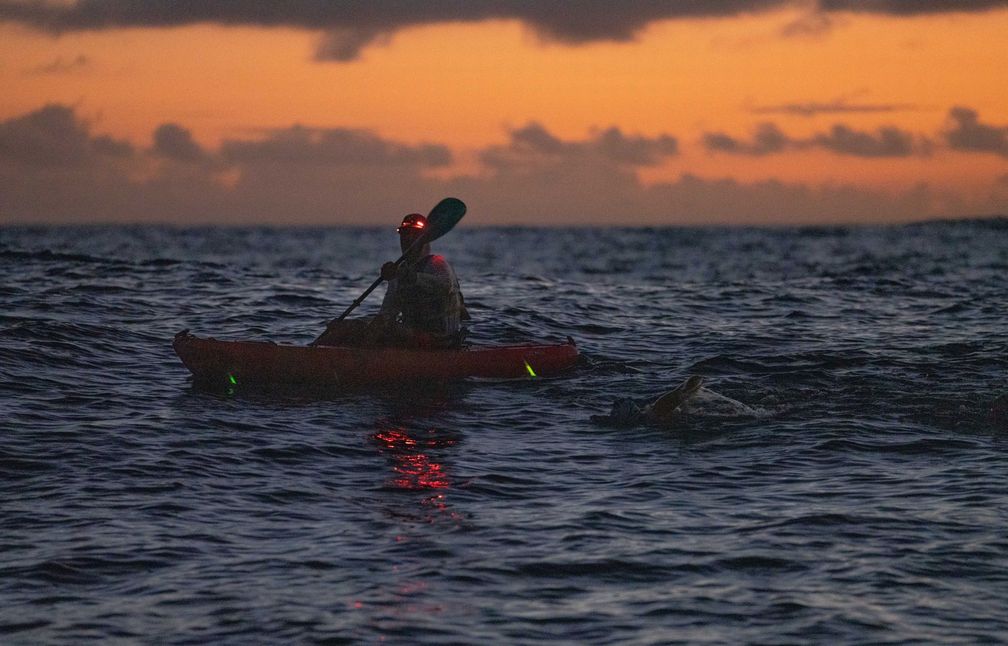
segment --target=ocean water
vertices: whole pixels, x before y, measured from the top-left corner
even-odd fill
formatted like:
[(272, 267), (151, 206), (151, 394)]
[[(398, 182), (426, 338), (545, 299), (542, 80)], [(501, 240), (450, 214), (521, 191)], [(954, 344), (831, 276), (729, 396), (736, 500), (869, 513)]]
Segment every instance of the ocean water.
[[(1008, 387), (1008, 221), (991, 220), (887, 227), (779, 229), (458, 229), (434, 244), (456, 267), (473, 317), (472, 343), (575, 339), (584, 355), (580, 366), (561, 378), (393, 387), (325, 395), (292, 392), (210, 393), (195, 389), (169, 343), (181, 328), (206, 336), (306, 343), (370, 283), (382, 261), (398, 256), (393, 229), (182, 229), (151, 227), (0, 228), (0, 642), (9, 643), (534, 643), (1004, 643), (1008, 630), (1008, 428), (989, 410)], [(708, 390), (672, 427), (606, 428), (589, 421), (619, 397), (654, 398), (693, 374), (705, 376)], [(377, 308), (381, 289), (360, 310)]]

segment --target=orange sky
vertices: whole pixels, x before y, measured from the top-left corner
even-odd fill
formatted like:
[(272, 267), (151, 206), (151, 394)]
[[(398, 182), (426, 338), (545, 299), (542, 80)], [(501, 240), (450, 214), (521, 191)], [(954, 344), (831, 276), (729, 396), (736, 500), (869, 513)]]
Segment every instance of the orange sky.
[[(508, 148), (512, 132), (534, 122), (565, 143), (589, 142), (603, 130), (616, 126), (625, 137), (675, 137), (679, 151), (629, 168), (641, 191), (690, 176), (712, 181), (730, 179), (742, 187), (770, 181), (810, 188), (845, 186), (894, 197), (926, 184), (935, 194), (931, 206), (917, 205), (920, 217), (979, 215), (1008, 210), (1008, 150), (953, 149), (944, 140), (954, 106), (970, 108), (982, 126), (1008, 138), (1008, 50), (1004, 47), (1008, 10), (901, 17), (834, 13), (821, 33), (784, 36), (789, 26), (808, 18), (805, 5), (767, 13), (715, 18), (661, 20), (646, 25), (632, 42), (594, 41), (576, 45), (545, 41), (519, 20), (438, 23), (395, 30), (390, 39), (364, 47), (357, 61), (316, 61), (312, 55), (320, 32), (294, 28), (224, 27), (208, 24), (167, 28), (120, 28), (49, 35), (15, 22), (0, 23), (0, 120), (8, 125), (50, 103), (68, 107), (91, 136), (106, 135), (131, 143), (139, 155), (151, 147), (154, 130), (166, 122), (180, 125), (210, 154), (226, 141), (259, 140), (298, 123), (311, 129), (358, 129), (403, 146), (434, 144), (449, 148), (454, 158), (448, 167), (422, 169), (421, 176), (446, 181), (461, 175), (474, 181), (490, 172), (479, 160), (489, 148)], [(874, 136), (880, 127), (894, 126), (920, 144), (913, 154), (874, 156), (840, 154), (827, 146), (806, 144), (838, 125)], [(709, 150), (703, 135), (717, 132), (746, 144), (760, 123), (772, 123), (795, 144), (771, 154), (751, 155)], [(0, 221), (48, 220), (47, 213), (33, 213), (27, 197), (7, 205), (0, 201)], [(319, 211), (267, 217), (278, 222), (339, 222), (341, 217)], [(845, 109), (810, 116), (760, 109), (816, 103)], [(481, 186), (480, 195), (488, 214), (509, 211), (507, 197)], [(704, 220), (669, 208), (666, 218), (656, 208), (641, 222), (670, 223)], [(831, 221), (837, 213), (793, 213), (784, 220)], [(585, 222), (620, 223), (611, 212), (581, 212)], [(202, 221), (215, 219), (209, 207), (178, 215)], [(207, 177), (241, 176), (242, 168), (217, 169)], [(17, 181), (19, 171), (15, 168), (6, 170), (5, 181)], [(890, 219), (916, 219), (893, 208)], [(381, 172), (374, 178), (377, 191), (389, 178)], [(80, 218), (106, 219), (109, 213), (81, 214)], [(723, 212), (712, 221), (732, 221)]]

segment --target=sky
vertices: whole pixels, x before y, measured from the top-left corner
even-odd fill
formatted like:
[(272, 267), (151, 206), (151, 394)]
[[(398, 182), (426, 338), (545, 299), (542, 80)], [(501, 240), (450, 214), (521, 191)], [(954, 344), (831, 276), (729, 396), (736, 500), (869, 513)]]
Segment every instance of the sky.
[(469, 205), (468, 225), (634, 225), (882, 223), (1008, 214), (1008, 0), (641, 0), (636, 2), (492, 0), (201, 1), (197, 0), (0, 0), (0, 224), (121, 222), (238, 225), (379, 225), (412, 211), (425, 212), (445, 195), (460, 197)]

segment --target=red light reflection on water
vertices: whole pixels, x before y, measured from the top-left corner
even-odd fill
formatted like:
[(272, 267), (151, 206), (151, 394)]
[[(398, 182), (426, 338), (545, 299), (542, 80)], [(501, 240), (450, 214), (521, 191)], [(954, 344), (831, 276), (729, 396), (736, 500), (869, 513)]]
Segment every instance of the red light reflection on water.
[[(413, 493), (409, 495), (392, 494), (386, 497), (387, 513), (397, 521), (399, 533), (392, 536), (397, 553), (409, 554), (411, 542), (429, 537), (428, 530), (418, 530), (419, 524), (433, 525), (447, 522), (460, 527), (465, 521), (463, 515), (451, 510), (446, 493), (453, 486), (444, 464), (433, 458), (442, 450), (459, 443), (459, 436), (434, 428), (413, 427), (410, 431), (399, 423), (381, 420), (370, 438), (382, 456), (390, 462), (391, 474), (385, 485), (389, 489)], [(382, 587), (368, 600), (354, 598), (348, 601), (349, 607), (371, 617), (381, 632), (385, 626), (394, 626), (401, 620), (414, 621), (413, 616), (431, 617), (443, 613), (446, 609), (436, 592), (432, 594), (428, 581), (401, 573), (397, 564), (391, 564), (391, 571), (399, 583)], [(384, 641), (386, 635), (379, 635), (379, 641)]]
[(454, 440), (449, 440), (434, 438), (419, 440), (412, 436), (403, 428), (392, 427), (377, 432), (373, 437), (382, 449), (389, 454), (393, 462), (393, 471), (397, 474), (388, 484), (394, 488), (413, 491), (448, 488), (451, 483), (445, 472), (443, 465), (431, 459), (424, 449), (431, 448), (438, 448), (454, 444)]

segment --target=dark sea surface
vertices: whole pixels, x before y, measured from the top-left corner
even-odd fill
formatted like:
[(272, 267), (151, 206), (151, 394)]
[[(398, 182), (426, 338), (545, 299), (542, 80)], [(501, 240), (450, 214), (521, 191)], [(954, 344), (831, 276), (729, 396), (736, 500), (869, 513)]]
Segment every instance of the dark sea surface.
[[(473, 316), (472, 343), (575, 339), (583, 352), (582, 364), (562, 378), (397, 387), (342, 393), (255, 392), (213, 393), (196, 390), (171, 348), (172, 336), (185, 327), (202, 336), (306, 343), (371, 283), (381, 262), (399, 255), (393, 229), (180, 229), (152, 227), (0, 228), (0, 643), (17, 643), (516, 643), (1004, 643), (1008, 630), (1008, 429), (989, 410), (1008, 387), (1008, 220), (884, 227), (781, 229), (457, 229), (434, 245), (457, 269)], [(619, 397), (654, 398), (693, 374), (706, 376), (708, 389), (672, 427), (607, 428), (589, 421)], [(361, 308), (365, 313), (380, 304), (381, 288)]]

